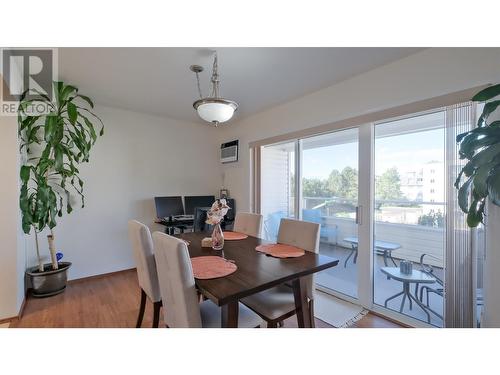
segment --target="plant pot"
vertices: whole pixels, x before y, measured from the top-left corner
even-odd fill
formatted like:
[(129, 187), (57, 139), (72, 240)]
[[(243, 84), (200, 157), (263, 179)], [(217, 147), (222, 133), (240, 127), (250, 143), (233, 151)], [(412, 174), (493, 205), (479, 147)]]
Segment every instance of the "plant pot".
[(38, 266), (30, 268), (26, 271), (26, 274), (29, 278), (31, 286), (31, 295), (39, 298), (52, 296), (61, 293), (65, 290), (67, 282), (67, 270), (71, 267), (71, 262), (59, 262), (59, 268), (55, 270), (52, 269), (52, 264), (45, 264), (44, 266), (45, 272), (38, 272)]

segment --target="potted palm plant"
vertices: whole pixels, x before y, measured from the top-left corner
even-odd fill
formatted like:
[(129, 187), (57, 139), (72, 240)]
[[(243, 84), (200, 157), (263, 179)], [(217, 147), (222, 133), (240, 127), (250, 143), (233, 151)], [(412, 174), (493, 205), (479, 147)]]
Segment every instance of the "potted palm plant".
[(500, 107), (500, 100), (494, 99), (500, 95), (500, 83), (482, 90), (473, 97), (471, 101), (486, 102), (476, 128), (470, 131), (457, 136), (457, 141), (460, 145), (459, 153), (461, 158), (468, 161), (461, 171), (455, 183), (455, 187), (459, 189), (458, 194), (460, 208), (467, 214), (467, 223), (469, 227), (477, 227), (479, 223), (484, 222), (484, 213), (488, 197), (492, 204), (500, 207), (500, 120), (490, 121), (490, 116)]
[[(103, 123), (92, 111), (94, 104), (90, 98), (79, 93), (76, 87), (59, 82), (53, 82), (53, 100), (43, 93), (36, 91), (36, 95), (28, 99), (25, 92), (21, 98), (18, 110), (18, 118), (19, 134), (21, 142), (20, 149), (23, 161), (20, 170), (20, 204), (23, 231), (27, 234), (34, 231), (38, 265), (28, 269), (26, 273), (29, 279), (33, 296), (41, 297), (53, 295), (65, 290), (67, 278), (67, 270), (72, 264), (68, 262), (60, 262), (56, 253), (54, 229), (57, 224), (57, 218), (63, 216), (64, 211), (69, 215), (73, 210), (73, 201), (75, 196), (79, 197), (82, 209), (85, 204), (85, 198), (83, 193), (84, 181), (80, 178), (78, 165), (89, 161), (90, 150), (99, 136), (103, 136)], [(51, 263), (43, 264), (39, 241), (39, 233), (48, 227), (51, 231), (47, 237)], [(48, 108), (47, 113), (34, 115), (27, 110), (38, 104)], [(98, 120), (101, 126), (98, 134), (94, 124)]]

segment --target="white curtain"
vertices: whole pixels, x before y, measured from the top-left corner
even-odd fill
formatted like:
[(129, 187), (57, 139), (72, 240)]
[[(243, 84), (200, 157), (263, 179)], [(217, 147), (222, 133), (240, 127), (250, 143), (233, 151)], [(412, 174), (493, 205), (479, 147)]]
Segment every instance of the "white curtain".
[(457, 135), (473, 129), (476, 125), (476, 103), (469, 102), (455, 105), (446, 108), (446, 203), (446, 249), (445, 253), (446, 259), (445, 284), (445, 308), (444, 321), (445, 327), (475, 327), (475, 314), (476, 304), (475, 300), (476, 281), (475, 250), (476, 242), (476, 231), (467, 227), (466, 216), (461, 210), (458, 204), (458, 192), (453, 185), (460, 171), (467, 161), (460, 159), (458, 154), (459, 146), (456, 141)]

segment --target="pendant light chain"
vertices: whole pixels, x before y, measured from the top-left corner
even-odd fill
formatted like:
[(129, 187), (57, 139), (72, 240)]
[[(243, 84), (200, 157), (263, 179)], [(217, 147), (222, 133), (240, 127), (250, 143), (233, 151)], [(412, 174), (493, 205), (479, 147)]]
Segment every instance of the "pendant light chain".
[(200, 85), (199, 72), (195, 71), (197, 72), (195, 72), (197, 81), (197, 86), (200, 98), (201, 99), (203, 98)]
[(219, 98), (219, 86), (220, 80), (219, 82), (218, 67), (218, 63), (217, 54), (216, 52), (214, 57), (213, 68), (212, 77), (211, 79), (213, 87), (212, 88), (212, 97), (215, 98)]

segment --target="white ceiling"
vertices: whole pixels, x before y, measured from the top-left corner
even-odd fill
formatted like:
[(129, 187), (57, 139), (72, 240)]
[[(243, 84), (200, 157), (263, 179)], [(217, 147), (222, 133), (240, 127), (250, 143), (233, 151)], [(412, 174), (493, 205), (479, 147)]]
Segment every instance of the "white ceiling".
[[(203, 123), (192, 108), (192, 103), (198, 98), (195, 76), (188, 68), (193, 64), (200, 64), (206, 69), (200, 76), (203, 95), (209, 95), (209, 83), (212, 61), (212, 49), (206, 48), (59, 48), (59, 78), (80, 88), (81, 92), (87, 94), (101, 104), (142, 112)], [(422, 49), (418, 48), (217, 48), (222, 96), (238, 102), (240, 106), (234, 119), (241, 118), (326, 87), (377, 67), (405, 57)]]

